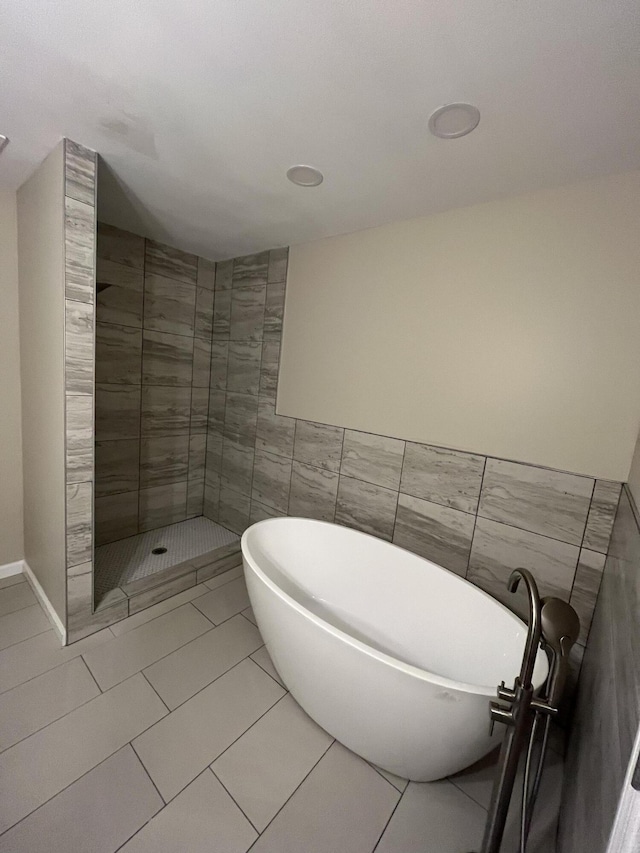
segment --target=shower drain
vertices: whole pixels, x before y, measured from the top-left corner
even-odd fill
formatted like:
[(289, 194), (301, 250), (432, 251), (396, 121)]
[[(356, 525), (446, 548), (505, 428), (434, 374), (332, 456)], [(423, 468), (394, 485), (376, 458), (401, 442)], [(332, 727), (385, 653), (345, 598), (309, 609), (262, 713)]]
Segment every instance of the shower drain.
[(157, 555), (163, 554), (167, 552), (167, 548), (165, 547), (159, 547), (152, 549), (152, 554)]

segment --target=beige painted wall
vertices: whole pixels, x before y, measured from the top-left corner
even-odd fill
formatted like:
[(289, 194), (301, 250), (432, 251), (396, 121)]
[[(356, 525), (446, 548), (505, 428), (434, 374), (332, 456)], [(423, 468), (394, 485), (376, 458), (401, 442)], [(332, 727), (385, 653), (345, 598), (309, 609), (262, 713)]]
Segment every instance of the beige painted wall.
[(0, 390), (1, 398), (0, 419), (0, 566), (20, 560), (24, 557), (23, 532), (21, 438), (20, 360), (19, 343), (17, 229), (16, 196), (14, 192), (2, 191), (0, 197)]
[(25, 557), (61, 620), (65, 622), (66, 594), (65, 558), (64, 297), (64, 178), (63, 147), (61, 143), (47, 158), (18, 192), (18, 245), (21, 373), (22, 387), (22, 419)]
[(278, 411), (283, 414), (608, 478), (626, 480), (640, 422), (639, 364), (640, 359), (640, 171), (498, 201), (292, 247), (290, 252)]

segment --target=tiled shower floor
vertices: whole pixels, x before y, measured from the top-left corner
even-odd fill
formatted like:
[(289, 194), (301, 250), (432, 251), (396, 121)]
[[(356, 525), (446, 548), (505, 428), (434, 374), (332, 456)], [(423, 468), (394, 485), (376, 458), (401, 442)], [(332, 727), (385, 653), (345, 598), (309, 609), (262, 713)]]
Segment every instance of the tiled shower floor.
[[(198, 517), (100, 546), (95, 549), (95, 568), (94, 589), (98, 601), (108, 591), (182, 563), (213, 550), (239, 541), (239, 536), (218, 524), (204, 517)], [(166, 553), (152, 554), (155, 548), (167, 548)]]
[[(172, 597), (63, 649), (28, 586), (19, 576), (0, 583), (0, 853), (318, 853), (465, 853), (479, 850), (491, 792), (495, 764), (490, 758), (451, 778), (433, 783), (411, 783), (377, 770), (337, 742), (309, 719), (282, 685), (254, 622), (240, 567)], [(550, 749), (528, 853), (553, 853), (562, 764), (559, 752)], [(512, 811), (503, 853), (517, 853), (517, 803)]]

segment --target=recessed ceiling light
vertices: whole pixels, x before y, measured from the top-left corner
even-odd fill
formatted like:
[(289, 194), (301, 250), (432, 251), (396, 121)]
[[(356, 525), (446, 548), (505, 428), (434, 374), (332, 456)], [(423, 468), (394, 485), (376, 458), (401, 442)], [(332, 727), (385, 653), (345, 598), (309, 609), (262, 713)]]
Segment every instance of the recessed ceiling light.
[(473, 131), (477, 126), (480, 120), (480, 112), (475, 106), (464, 103), (452, 103), (440, 107), (431, 114), (428, 124), (430, 130), (435, 136), (446, 139), (459, 138)]
[(9, 140), (6, 136), (0, 135), (0, 152), (8, 145), (9, 141)]
[(307, 165), (295, 165), (288, 169), (287, 174), (287, 178), (292, 182), (297, 185), (305, 187), (314, 187), (320, 185), (323, 181), (323, 175), (319, 170)]

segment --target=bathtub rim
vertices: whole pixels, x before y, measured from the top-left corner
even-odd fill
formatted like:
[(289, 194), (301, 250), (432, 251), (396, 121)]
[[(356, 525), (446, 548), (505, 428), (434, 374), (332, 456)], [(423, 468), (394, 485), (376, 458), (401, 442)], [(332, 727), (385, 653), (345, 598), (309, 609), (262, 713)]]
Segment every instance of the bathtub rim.
[[(501, 610), (526, 630), (528, 626), (514, 612), (481, 588), (432, 561), (411, 552), (406, 549), (368, 533), (331, 522), (301, 517), (285, 516), (273, 518), (264, 519), (249, 526), (241, 536), (241, 552), (243, 559), (248, 561), (252, 570), (261, 581), (285, 603), (324, 631), (386, 666), (399, 670), (410, 676), (443, 688), (448, 688), (487, 697), (495, 697), (497, 686), (481, 685), (464, 682), (438, 675), (403, 661), (364, 643), (311, 612), (280, 588), (259, 566), (251, 554), (247, 539), (252, 530), (258, 527), (284, 521), (300, 521), (323, 527), (337, 527), (359, 536), (367, 537), (390, 546), (453, 576), (460, 582), (466, 584), (482, 597)], [(536, 663), (539, 655), (543, 660), (545, 671), (542, 680), (534, 680), (534, 690), (540, 688), (548, 676), (549, 666), (547, 658), (543, 651), (539, 649), (536, 658)]]

